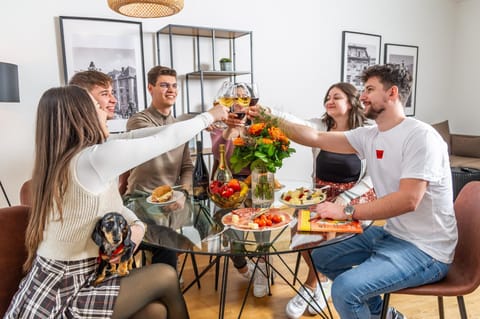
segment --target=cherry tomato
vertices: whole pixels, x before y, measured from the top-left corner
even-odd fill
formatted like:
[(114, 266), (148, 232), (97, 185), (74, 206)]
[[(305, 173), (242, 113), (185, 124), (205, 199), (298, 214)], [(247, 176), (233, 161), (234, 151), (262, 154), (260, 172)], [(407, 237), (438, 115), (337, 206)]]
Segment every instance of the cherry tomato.
[(223, 189), (221, 193), (221, 196), (225, 198), (228, 198), (234, 194), (234, 190), (232, 188), (228, 187), (227, 187)]
[(238, 180), (236, 179), (231, 179), (228, 183), (227, 185), (232, 188), (235, 192), (241, 190), (241, 186)]
[(278, 215), (273, 215), (272, 218), (272, 222), (276, 224), (276, 223), (280, 223), (282, 220), (282, 218)]

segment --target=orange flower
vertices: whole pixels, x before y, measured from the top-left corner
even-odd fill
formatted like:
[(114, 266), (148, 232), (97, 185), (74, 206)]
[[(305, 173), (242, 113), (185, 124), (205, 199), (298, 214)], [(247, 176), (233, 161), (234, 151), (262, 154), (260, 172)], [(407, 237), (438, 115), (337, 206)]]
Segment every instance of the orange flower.
[(270, 127), (268, 130), (269, 134), (273, 139), (284, 143), (288, 143), (289, 140), (288, 139), (281, 130), (277, 127)]
[(263, 145), (264, 144), (273, 144), (273, 140), (269, 138), (262, 138)]
[(245, 144), (245, 140), (241, 137), (240, 136), (234, 139), (233, 140), (233, 145), (236, 146), (244, 146)]
[(267, 123), (255, 123), (250, 126), (249, 131), (248, 129), (249, 134), (254, 135), (254, 136), (257, 135), (265, 128), (266, 124)]

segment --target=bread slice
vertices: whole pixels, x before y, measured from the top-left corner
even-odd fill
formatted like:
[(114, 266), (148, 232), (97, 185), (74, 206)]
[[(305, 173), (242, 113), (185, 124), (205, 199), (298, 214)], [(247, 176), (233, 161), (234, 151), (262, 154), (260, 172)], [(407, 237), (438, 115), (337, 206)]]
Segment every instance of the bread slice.
[(168, 201), (172, 198), (173, 194), (173, 191), (171, 187), (167, 185), (163, 185), (154, 189), (152, 193), (152, 197), (151, 197), (153, 202), (159, 202), (159, 203)]

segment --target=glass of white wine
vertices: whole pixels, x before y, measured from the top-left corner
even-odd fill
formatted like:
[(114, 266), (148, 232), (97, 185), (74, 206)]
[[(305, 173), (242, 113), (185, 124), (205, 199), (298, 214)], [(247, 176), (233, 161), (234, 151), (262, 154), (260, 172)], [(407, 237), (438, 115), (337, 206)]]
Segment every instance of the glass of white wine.
[[(230, 111), (233, 105), (235, 100), (234, 89), (234, 85), (232, 82), (228, 81), (224, 81), (221, 86), (217, 93), (215, 103), (218, 103), (225, 107)], [(223, 129), (227, 128), (227, 126), (224, 122), (220, 121), (214, 122), (214, 126), (218, 128)]]

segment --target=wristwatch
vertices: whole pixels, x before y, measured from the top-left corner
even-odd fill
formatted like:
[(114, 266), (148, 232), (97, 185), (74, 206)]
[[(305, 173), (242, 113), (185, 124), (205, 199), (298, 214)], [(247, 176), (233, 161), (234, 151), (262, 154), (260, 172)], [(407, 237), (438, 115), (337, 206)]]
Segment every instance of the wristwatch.
[(353, 219), (353, 215), (355, 211), (355, 207), (351, 205), (346, 205), (348, 206), (345, 206), (343, 211), (346, 216), (347, 216), (347, 220), (351, 220), (350, 221)]

